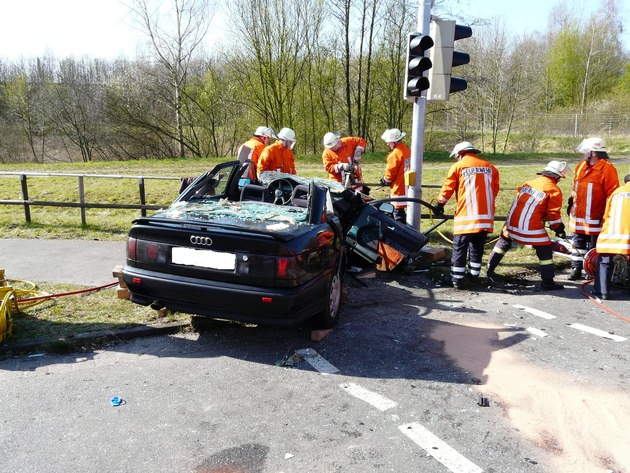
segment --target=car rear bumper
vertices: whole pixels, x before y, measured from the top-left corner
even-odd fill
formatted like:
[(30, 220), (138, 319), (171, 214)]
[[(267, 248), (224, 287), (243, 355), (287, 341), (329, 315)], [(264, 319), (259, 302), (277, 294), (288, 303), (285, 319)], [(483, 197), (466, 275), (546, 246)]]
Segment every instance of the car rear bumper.
[(326, 271), (303, 285), (295, 288), (267, 288), (234, 284), (170, 275), (150, 271), (124, 266), (122, 270), (122, 276), (131, 294), (131, 301), (141, 305), (149, 305), (153, 304), (157, 307), (165, 307), (169, 310), (223, 319), (262, 324), (286, 326), (293, 325), (309, 318), (322, 311), (328, 303), (327, 289), (330, 270)]

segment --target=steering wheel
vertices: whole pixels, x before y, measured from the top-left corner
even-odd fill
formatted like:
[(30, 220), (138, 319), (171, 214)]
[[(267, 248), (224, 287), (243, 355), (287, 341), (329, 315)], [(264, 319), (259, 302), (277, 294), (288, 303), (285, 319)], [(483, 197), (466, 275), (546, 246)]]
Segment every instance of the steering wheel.
[(273, 203), (276, 204), (286, 205), (290, 202), (293, 189), (293, 184), (289, 180), (285, 179), (277, 179), (269, 183), (268, 188), (273, 198)]

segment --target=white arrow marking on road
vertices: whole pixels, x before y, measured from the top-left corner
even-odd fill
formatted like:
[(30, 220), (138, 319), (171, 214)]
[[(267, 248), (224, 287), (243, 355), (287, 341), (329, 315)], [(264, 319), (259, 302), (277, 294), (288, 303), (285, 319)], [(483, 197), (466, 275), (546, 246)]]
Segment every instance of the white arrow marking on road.
[(396, 406), (397, 403), (377, 393), (368, 390), (354, 383), (344, 383), (339, 386), (355, 397), (364, 401), (381, 411), (384, 411)]
[(527, 307), (522, 305), (517, 304), (512, 307), (522, 310), (531, 314), (548, 320), (556, 318), (556, 316), (536, 309)]
[(399, 428), (404, 434), (447, 468), (454, 473), (480, 473), (484, 471), (451, 447), (421, 425), (417, 423), (412, 423), (399, 426)]
[(548, 334), (541, 330), (536, 328), (530, 327), (529, 326), (526, 330), (531, 333), (542, 338), (548, 336)]
[(573, 328), (592, 334), (605, 338), (607, 338), (617, 342), (622, 342), (628, 340), (624, 337), (614, 335), (602, 330), (594, 328), (585, 325), (574, 323), (576, 324), (570, 324), (569, 327)]

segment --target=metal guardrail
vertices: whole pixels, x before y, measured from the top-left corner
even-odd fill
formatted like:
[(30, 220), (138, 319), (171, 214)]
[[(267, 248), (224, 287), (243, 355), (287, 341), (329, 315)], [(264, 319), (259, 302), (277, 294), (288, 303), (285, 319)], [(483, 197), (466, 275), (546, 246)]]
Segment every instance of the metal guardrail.
[[(0, 177), (19, 176), (21, 187), (22, 199), (8, 200), (0, 200), (0, 205), (16, 205), (23, 206), (26, 222), (31, 224), (31, 215), (30, 210), (31, 206), (43, 206), (77, 208), (81, 208), (81, 221), (82, 225), (86, 225), (86, 209), (95, 208), (128, 209), (136, 209), (141, 210), (142, 216), (146, 216), (146, 210), (157, 210), (164, 207), (164, 205), (151, 205), (146, 203), (145, 180), (182, 180), (178, 177), (149, 176), (108, 175), (96, 174), (75, 174), (51, 173), (0, 172)], [(86, 178), (127, 179), (136, 179), (138, 183), (139, 204), (92, 203), (85, 202), (85, 197), (84, 182)], [(76, 177), (78, 181), (78, 196), (79, 202), (65, 202), (32, 200), (29, 198), (28, 177)]]

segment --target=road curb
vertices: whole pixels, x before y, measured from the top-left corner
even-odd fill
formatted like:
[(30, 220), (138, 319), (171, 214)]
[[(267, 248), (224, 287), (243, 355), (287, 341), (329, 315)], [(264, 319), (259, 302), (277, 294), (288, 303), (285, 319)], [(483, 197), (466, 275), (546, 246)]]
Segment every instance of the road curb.
[(72, 335), (55, 338), (41, 338), (28, 340), (12, 341), (10, 339), (0, 346), (0, 355), (6, 355), (35, 352), (59, 351), (60, 347), (72, 347), (88, 342), (100, 341), (98, 342), (119, 341), (158, 335), (164, 335), (177, 333), (185, 330), (191, 327), (190, 321), (186, 321), (155, 325), (148, 325), (116, 330), (107, 330), (81, 333)]

